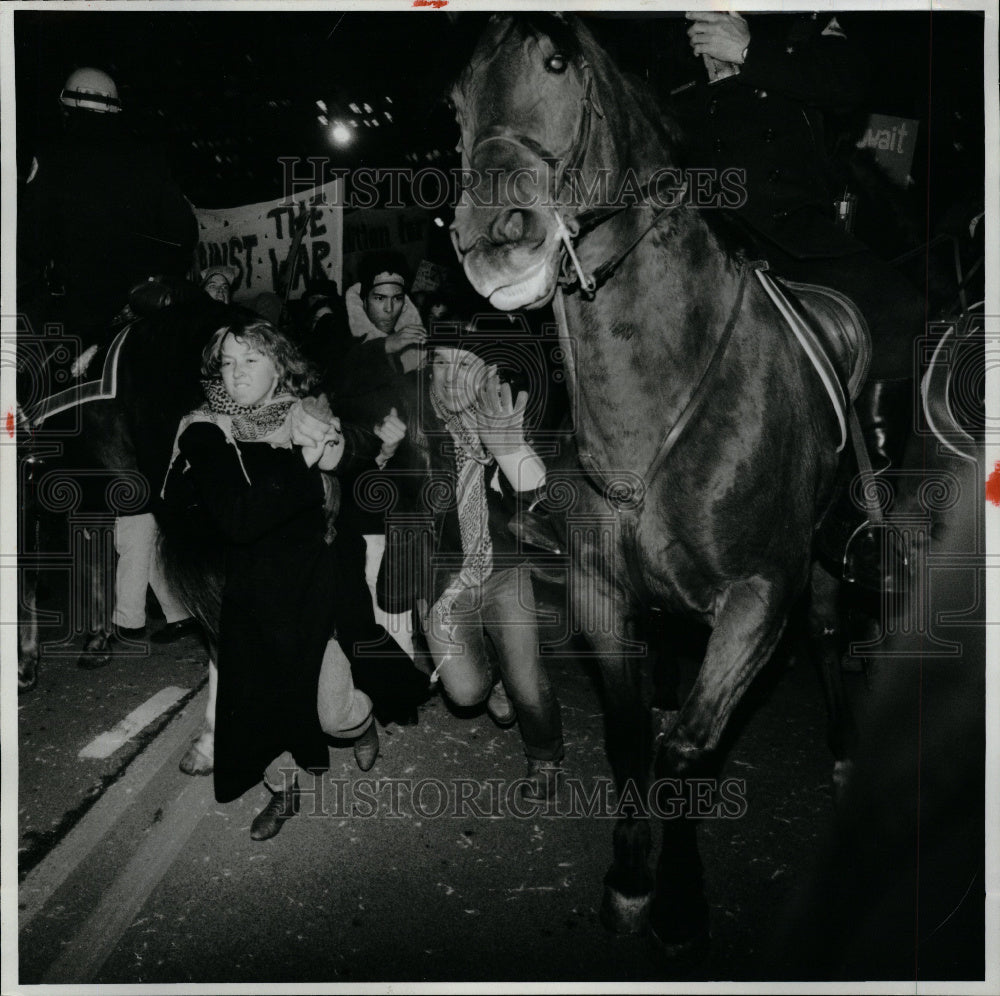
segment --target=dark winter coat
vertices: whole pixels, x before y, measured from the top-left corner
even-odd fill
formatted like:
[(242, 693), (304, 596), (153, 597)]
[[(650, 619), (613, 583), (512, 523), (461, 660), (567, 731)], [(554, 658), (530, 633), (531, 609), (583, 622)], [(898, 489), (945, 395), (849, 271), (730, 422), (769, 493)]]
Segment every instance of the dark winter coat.
[[(178, 441), (182, 458), (175, 463), (167, 483), (167, 501), (192, 492), (225, 540), (225, 583), (222, 596), (215, 750), (215, 794), (220, 803), (235, 799), (261, 780), (265, 766), (287, 749), (301, 767), (323, 770), (328, 766), (327, 742), (319, 724), (317, 709), (318, 678), (324, 650), (335, 630), (338, 576), (336, 552), (325, 543), (324, 492), (319, 469), (306, 467), (298, 448), (275, 448), (267, 443), (229, 443), (220, 428), (206, 422), (189, 425)], [(236, 449), (252, 483), (247, 485)]]
[(698, 84), (675, 96), (672, 107), (685, 132), (691, 167), (732, 168), (746, 170), (746, 203), (738, 209), (738, 215), (765, 239), (796, 258), (838, 257), (861, 250), (863, 245), (834, 224), (834, 201), (839, 192), (832, 187), (824, 130), (824, 112), (841, 113), (854, 107), (863, 97), (868, 79), (867, 57), (855, 24), (846, 15), (752, 15), (747, 19), (752, 38), (740, 74), (709, 84), (702, 69)]
[[(385, 353), (385, 339), (376, 339), (366, 342), (355, 342), (336, 356), (329, 369), (328, 378), (331, 394), (336, 400), (337, 413), (345, 420), (370, 430), (383, 421), (394, 406), (401, 416), (407, 404), (409, 389), (397, 356)], [(364, 535), (382, 533), (384, 526), (384, 510), (365, 501), (364, 494), (345, 493), (341, 513), (345, 522)]]

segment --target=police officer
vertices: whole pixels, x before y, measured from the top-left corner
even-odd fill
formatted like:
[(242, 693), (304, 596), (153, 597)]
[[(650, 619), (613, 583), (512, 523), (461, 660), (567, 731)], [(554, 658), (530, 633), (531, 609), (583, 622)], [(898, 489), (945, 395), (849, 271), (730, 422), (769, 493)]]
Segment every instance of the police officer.
[(688, 12), (687, 45), (705, 65), (698, 85), (679, 88), (673, 103), (691, 145), (691, 165), (745, 170), (745, 201), (735, 213), (777, 276), (834, 287), (853, 300), (866, 318), (872, 338), (872, 357), (867, 384), (855, 404), (875, 472), (902, 462), (913, 408), (914, 340), (926, 330), (925, 301), (901, 274), (835, 221), (834, 204), (840, 191), (834, 190), (824, 128), (827, 115), (851, 112), (867, 93), (869, 59), (857, 22), (849, 14), (755, 15), (749, 19), (727, 13)]
[(82, 348), (105, 341), (113, 318), (125, 306), (130, 288), (154, 274), (180, 280), (189, 272), (198, 229), (190, 206), (172, 179), (164, 159), (127, 134), (121, 122), (123, 109), (114, 80), (102, 70), (87, 67), (73, 71), (59, 95), (65, 124), (63, 138), (50, 152), (35, 157), (21, 197), (18, 249), (22, 296), (56, 289), (64, 291), (63, 319), (68, 336), (79, 336)]
[[(71, 72), (60, 94), (65, 128), (61, 141), (50, 151), (34, 159), (20, 197), (18, 238), (19, 304), (35, 321), (61, 319), (65, 330), (63, 342), (75, 356), (70, 373), (83, 377), (88, 362), (111, 337), (114, 317), (129, 303), (129, 290), (155, 274), (177, 283), (190, 272), (198, 228), (190, 206), (172, 179), (164, 159), (126, 133), (121, 122), (122, 106), (114, 80), (102, 70), (86, 67)], [(193, 630), (193, 621), (162, 575), (156, 552), (156, 523), (150, 511), (115, 518), (116, 581), (111, 650), (121, 650), (117, 637), (139, 638), (145, 635), (146, 585), (152, 585), (168, 624), (154, 636), (158, 642), (168, 642)], [(108, 663), (109, 654), (85, 651), (78, 664), (91, 669)], [(96, 477), (84, 500), (103, 509), (103, 499), (96, 495)], [(50, 387), (57, 390), (68, 374), (56, 370)], [(54, 312), (52, 294), (58, 291), (63, 298), (61, 312)]]

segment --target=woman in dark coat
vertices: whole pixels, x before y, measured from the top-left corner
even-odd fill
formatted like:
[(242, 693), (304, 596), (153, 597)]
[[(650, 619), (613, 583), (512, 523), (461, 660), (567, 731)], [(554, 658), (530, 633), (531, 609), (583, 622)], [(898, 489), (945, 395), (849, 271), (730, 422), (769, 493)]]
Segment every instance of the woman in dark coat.
[(326, 735), (359, 739), (373, 763), (378, 741), (369, 698), (354, 688), (349, 662), (335, 639), (338, 575), (335, 548), (326, 542), (328, 497), (333, 487), (323, 474), (349, 462), (342, 425), (317, 399), (302, 398), (312, 383), (312, 374), (295, 347), (265, 321), (218, 329), (202, 356), (207, 403), (182, 420), (165, 492), (166, 501), (201, 505), (221, 535), (225, 546), (225, 575), (220, 622), (215, 749), (215, 795), (220, 802), (234, 800), (264, 776), (274, 798), (253, 822), (251, 834), (257, 840), (274, 836), (298, 808), (298, 770), (325, 771), (328, 766)]

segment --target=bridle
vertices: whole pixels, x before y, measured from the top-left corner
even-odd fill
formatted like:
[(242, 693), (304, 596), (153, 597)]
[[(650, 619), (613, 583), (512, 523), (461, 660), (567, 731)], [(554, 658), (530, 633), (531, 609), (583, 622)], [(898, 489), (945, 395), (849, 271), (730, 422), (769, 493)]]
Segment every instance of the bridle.
[(528, 161), (535, 161), (546, 169), (549, 179), (545, 202), (554, 215), (557, 235), (563, 247), (558, 282), (565, 291), (577, 286), (585, 297), (592, 298), (599, 287), (608, 280), (618, 267), (667, 214), (681, 205), (686, 194), (686, 183), (674, 191), (679, 195), (670, 203), (654, 211), (652, 219), (627, 243), (615, 247), (610, 255), (588, 273), (581, 264), (575, 243), (618, 215), (645, 204), (650, 192), (649, 180), (638, 189), (636, 203), (603, 205), (583, 208), (570, 215), (560, 203), (569, 175), (582, 167), (590, 144), (594, 114), (604, 120), (605, 113), (595, 93), (594, 75), (589, 63), (582, 57), (573, 62), (582, 78), (581, 111), (570, 150), (562, 154), (553, 153), (536, 140), (505, 125), (492, 126), (477, 134), (467, 157), (469, 163), (475, 162), (485, 145), (500, 142), (519, 150)]

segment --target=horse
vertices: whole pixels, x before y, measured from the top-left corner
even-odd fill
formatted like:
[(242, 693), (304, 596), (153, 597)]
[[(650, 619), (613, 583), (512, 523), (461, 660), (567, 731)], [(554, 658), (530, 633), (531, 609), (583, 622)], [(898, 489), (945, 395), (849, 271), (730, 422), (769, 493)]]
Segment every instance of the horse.
[[(165, 308), (162, 301), (120, 329), (95, 363), (96, 374), (56, 393), (48, 391), (54, 380), (43, 374), (48, 365), (44, 340), (38, 350), (30, 335), (19, 342), (20, 398), (17, 423), (22, 517), (22, 553), (28, 554), (21, 575), (18, 676), (20, 692), (34, 688), (43, 651), (38, 635), (37, 587), (41, 523), (46, 511), (62, 517), (73, 514), (81, 527), (73, 548), (73, 601), (86, 606), (85, 618), (73, 620), (86, 631), (79, 664), (92, 668), (107, 664), (112, 654), (110, 612), (113, 601), (114, 556), (111, 533), (114, 516), (140, 513), (154, 501), (162, 485), (178, 421), (200, 401), (200, 354), (210, 334), (228, 319), (227, 309), (199, 293), (191, 299)], [(190, 608), (205, 626), (217, 615), (212, 594), (217, 590), (216, 567), (200, 554), (198, 567), (189, 576), (201, 578), (185, 595)]]
[[(566, 542), (571, 551), (570, 604), (599, 661), (605, 699), (607, 752), (620, 793), (631, 783), (684, 813), (685, 779), (714, 769), (722, 735), (740, 699), (772, 655), (800, 594), (810, 592), (809, 623), (833, 709), (829, 736), (840, 771), (849, 759), (850, 724), (841, 707), (837, 580), (813, 559), (813, 539), (846, 465), (846, 397), (837, 398), (833, 378), (853, 397), (865, 372), (863, 320), (849, 301), (827, 299), (827, 315), (851, 327), (858, 356), (831, 376), (820, 357), (811, 358), (781, 316), (791, 297), (748, 258), (726, 226), (692, 206), (678, 160), (680, 135), (636, 82), (622, 74), (580, 21), (560, 15), (495, 15), (450, 93), (461, 135), (463, 190), (450, 228), (455, 251), (472, 286), (498, 310), (554, 307), (572, 406), (578, 466), (573, 515), (600, 528), (579, 528)], [(670, 955), (692, 954), (706, 944), (710, 927), (694, 820), (666, 819), (655, 875), (650, 870), (651, 824), (630, 809), (616, 821), (601, 911), (604, 926), (617, 933), (652, 932)], [(652, 710), (653, 671), (643, 645), (635, 639), (651, 607), (709, 623), (712, 632), (696, 680), (682, 703), (674, 689)], [(790, 313), (823, 309), (803, 288)]]

